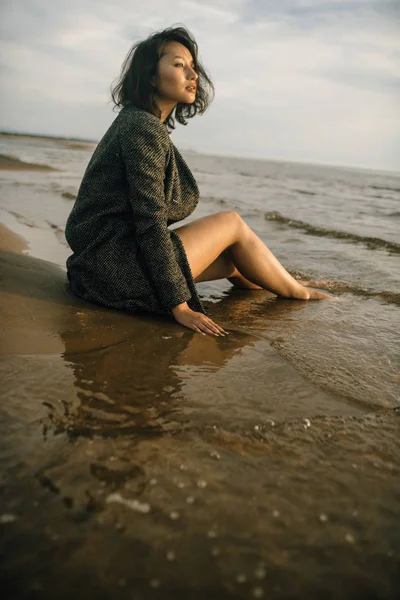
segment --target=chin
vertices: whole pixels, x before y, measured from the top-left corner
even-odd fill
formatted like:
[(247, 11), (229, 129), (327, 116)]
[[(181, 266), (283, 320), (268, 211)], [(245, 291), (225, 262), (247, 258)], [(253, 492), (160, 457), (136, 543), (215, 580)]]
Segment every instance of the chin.
[(189, 104), (193, 103), (196, 99), (196, 94), (192, 94), (190, 93), (187, 95), (185, 95), (185, 100), (183, 100), (185, 103)]

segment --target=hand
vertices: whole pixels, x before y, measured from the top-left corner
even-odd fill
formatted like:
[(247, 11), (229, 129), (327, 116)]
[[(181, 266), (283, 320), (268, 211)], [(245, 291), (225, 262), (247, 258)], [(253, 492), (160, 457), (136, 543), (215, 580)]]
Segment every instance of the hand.
[(173, 308), (172, 312), (176, 321), (187, 327), (204, 335), (208, 334), (217, 336), (222, 335), (220, 336), (228, 335), (228, 333), (215, 323), (208, 317), (202, 313), (194, 311), (188, 307), (187, 303), (184, 303)]

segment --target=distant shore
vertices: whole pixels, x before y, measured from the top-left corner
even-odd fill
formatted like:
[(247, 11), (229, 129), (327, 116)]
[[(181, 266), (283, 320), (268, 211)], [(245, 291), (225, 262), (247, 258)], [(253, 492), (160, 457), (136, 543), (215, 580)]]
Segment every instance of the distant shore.
[[(10, 132), (0, 131), (0, 139), (13, 139), (32, 140), (50, 142), (55, 142), (62, 146), (72, 150), (93, 150), (98, 142), (94, 140), (73, 138), (57, 136), (50, 136), (39, 134), (27, 134)], [(15, 164), (9, 163), (4, 166), (0, 166), (0, 169), (33, 168), (28, 166), (22, 167), (22, 164), (29, 165), (29, 163), (23, 163), (19, 160), (19, 164)], [(31, 165), (35, 168), (41, 165)], [(1, 156), (2, 160), (4, 157), (2, 154)], [(44, 167), (48, 169), (50, 167)]]
[(10, 132), (4, 131), (0, 131), (0, 137), (13, 138), (28, 138), (43, 140), (51, 140), (69, 142), (74, 142), (90, 144), (96, 144), (99, 143), (95, 140), (84, 138), (80, 138), (61, 136), (55, 136), (40, 134), (26, 133)]

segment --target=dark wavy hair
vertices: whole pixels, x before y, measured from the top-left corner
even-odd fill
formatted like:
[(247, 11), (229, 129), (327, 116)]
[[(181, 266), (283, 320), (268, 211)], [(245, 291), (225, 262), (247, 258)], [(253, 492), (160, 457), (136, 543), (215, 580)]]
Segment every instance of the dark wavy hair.
[[(213, 99), (215, 94), (214, 85), (198, 59), (198, 46), (193, 36), (185, 27), (180, 26), (176, 27), (170, 27), (152, 34), (145, 40), (135, 43), (128, 53), (124, 61), (119, 78), (111, 87), (111, 97), (114, 104), (114, 110), (131, 105), (144, 109), (161, 119), (161, 112), (155, 101), (155, 91), (150, 79), (155, 76), (158, 62), (165, 53), (165, 49), (168, 43), (174, 41), (179, 42), (189, 50), (193, 58), (194, 68), (198, 75), (198, 84), (195, 101), (190, 104), (178, 102), (175, 108), (175, 118), (182, 126), (187, 124), (186, 118), (191, 118), (198, 113), (203, 114)], [(172, 110), (163, 123), (171, 130), (175, 129), (175, 121)]]

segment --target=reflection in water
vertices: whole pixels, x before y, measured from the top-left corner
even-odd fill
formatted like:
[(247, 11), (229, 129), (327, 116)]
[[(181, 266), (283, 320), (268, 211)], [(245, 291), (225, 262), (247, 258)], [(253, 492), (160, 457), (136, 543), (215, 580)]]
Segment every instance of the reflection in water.
[[(65, 346), (64, 359), (73, 371), (80, 404), (68, 417), (68, 430), (75, 435), (92, 435), (113, 436), (121, 433), (139, 436), (207, 426), (216, 421), (231, 429), (240, 430), (271, 418), (319, 413), (328, 414), (357, 414), (359, 411), (305, 382), (288, 363), (279, 357), (264, 338), (274, 330), (274, 321), (279, 321), (282, 328), (282, 314), (288, 324), (293, 318), (293, 313), (303, 309), (300, 302), (262, 302), (262, 295), (258, 293), (258, 304), (248, 296), (241, 298), (228, 295), (218, 304), (218, 311), (225, 315), (225, 323), (236, 323), (229, 336), (216, 338), (181, 330), (176, 324), (144, 315), (140, 317), (108, 312), (100, 315), (94, 310), (76, 312), (72, 321), (69, 314), (68, 329), (59, 332)], [(112, 345), (103, 344), (107, 328), (105, 320), (124, 333), (124, 338)], [(249, 319), (251, 313), (259, 334), (254, 335), (241, 330)], [(86, 348), (93, 346), (92, 351), (77, 352), (80, 345)]]

